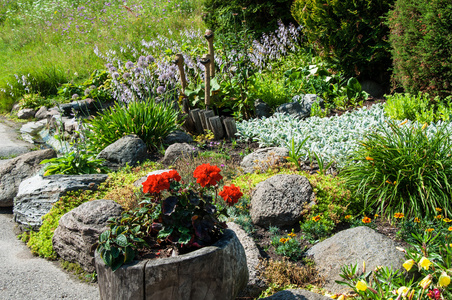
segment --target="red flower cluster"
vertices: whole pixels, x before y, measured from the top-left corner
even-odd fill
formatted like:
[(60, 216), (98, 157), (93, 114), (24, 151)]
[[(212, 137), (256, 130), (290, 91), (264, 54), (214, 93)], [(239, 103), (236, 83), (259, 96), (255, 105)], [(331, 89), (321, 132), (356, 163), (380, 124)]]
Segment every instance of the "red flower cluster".
[(177, 171), (173, 170), (167, 172), (148, 176), (148, 177), (145, 182), (142, 183), (143, 187), (143, 193), (159, 193), (164, 190), (169, 190), (171, 181), (179, 181), (182, 179), (181, 178)]
[(231, 206), (238, 202), (238, 201), (243, 195), (244, 194), (240, 191), (239, 187), (237, 187), (233, 184), (230, 186), (224, 186), (223, 189), (219, 194), (227, 203), (230, 207)]
[(221, 169), (216, 166), (212, 166), (209, 164), (202, 164), (197, 167), (194, 171), (193, 176), (197, 179), (197, 183), (198, 183), (203, 187), (207, 186), (208, 185), (215, 186), (223, 177), (220, 173)]

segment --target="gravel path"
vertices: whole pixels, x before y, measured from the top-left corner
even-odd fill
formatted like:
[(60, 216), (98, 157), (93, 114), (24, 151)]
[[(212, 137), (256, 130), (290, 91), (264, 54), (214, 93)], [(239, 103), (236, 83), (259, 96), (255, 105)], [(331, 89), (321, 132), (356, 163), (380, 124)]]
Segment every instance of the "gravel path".
[(33, 256), (24, 243), (18, 240), (14, 232), (15, 223), (13, 222), (11, 208), (0, 208), (0, 299), (5, 300), (40, 300), (65, 299), (84, 300), (99, 299), (99, 292), (96, 284), (86, 284), (74, 279), (60, 268), (57, 262), (51, 262), (41, 258)]

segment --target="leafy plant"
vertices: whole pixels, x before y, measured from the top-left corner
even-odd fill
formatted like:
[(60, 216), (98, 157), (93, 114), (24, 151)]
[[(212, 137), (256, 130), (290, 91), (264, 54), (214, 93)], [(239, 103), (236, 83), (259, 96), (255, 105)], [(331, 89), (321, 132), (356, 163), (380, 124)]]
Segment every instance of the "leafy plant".
[(446, 0), (437, 0), (430, 2), (419, 0), (396, 0), (393, 9), (388, 13), (387, 22), (390, 29), (389, 41), (392, 49), (394, 80), (404, 88), (408, 93), (416, 94), (421, 91), (429, 94), (433, 97), (438, 96), (445, 97), (452, 94), (450, 85), (452, 77), (452, 71), (450, 67), (452, 60), (452, 42), (450, 38), (450, 26), (449, 21), (452, 17), (452, 4)]
[(308, 0), (296, 0), (291, 7), (292, 14), (299, 24), (303, 25), (303, 31), (309, 43), (314, 45), (319, 55), (334, 66), (336, 70), (343, 72), (346, 77), (358, 76), (368, 78), (372, 78), (377, 81), (381, 81), (388, 75), (387, 71), (391, 64), (389, 51), (390, 47), (386, 38), (389, 32), (388, 28), (381, 19), (389, 10), (395, 0), (362, 1)]
[(53, 105), (53, 101), (47, 98), (43, 97), (38, 94), (24, 94), (21, 99), (20, 98), (19, 104), (21, 108), (29, 108), (37, 110), (38, 109), (43, 106), (47, 107), (51, 107)]
[(365, 201), (365, 206), (374, 209), (380, 214), (392, 215), (396, 212), (403, 213), (408, 217), (433, 216), (436, 212), (435, 208), (439, 207), (443, 208), (446, 215), (450, 215), (452, 211), (449, 199), (452, 191), (449, 180), (452, 170), (452, 159), (450, 155), (451, 140), (447, 129), (443, 126), (436, 128), (436, 132), (428, 133), (425, 129), (427, 124), (421, 127), (417, 126), (398, 125), (394, 122), (389, 122), (389, 128), (379, 128), (375, 131), (368, 134), (367, 139), (362, 142), (352, 161), (342, 173), (351, 189), (355, 191), (355, 195), (362, 197)]
[[(140, 248), (149, 247), (160, 247), (168, 245), (173, 245), (181, 251), (188, 251), (213, 244), (218, 239), (226, 225), (219, 219), (226, 214), (226, 209), (217, 209), (216, 205), (220, 205), (216, 199), (217, 195), (223, 198), (228, 206), (234, 205), (243, 195), (238, 187), (232, 186), (224, 186), (222, 191), (218, 192), (218, 183), (223, 178), (218, 167), (205, 164), (197, 167), (193, 174), (202, 188), (196, 190), (192, 184), (185, 185), (181, 182), (181, 178), (177, 171), (173, 170), (164, 173), (148, 176), (143, 185), (143, 192), (146, 196), (145, 200), (140, 203), (141, 207), (131, 211), (125, 212), (120, 220), (111, 221), (110, 229), (101, 234), (97, 250), (106, 264), (115, 270), (125, 263), (129, 262), (133, 259)], [(164, 196), (163, 191), (167, 191), (168, 196)]]
[(108, 72), (104, 70), (96, 70), (92, 72), (90, 77), (82, 83), (77, 85), (72, 83), (66, 83), (62, 85), (58, 90), (58, 94), (68, 99), (72, 99), (73, 100), (90, 98), (105, 102), (112, 99), (111, 92), (107, 88), (106, 84), (108, 77)]
[(316, 243), (320, 240), (328, 237), (331, 233), (335, 226), (334, 222), (325, 218), (323, 218), (319, 215), (312, 217), (308, 220), (304, 222), (300, 222), (300, 227), (303, 234), (306, 239), (312, 244)]
[(73, 151), (65, 153), (60, 157), (43, 160), (40, 164), (47, 164), (44, 168), (45, 171), (44, 176), (59, 174), (70, 175), (91, 174), (106, 173), (109, 171), (108, 167), (103, 166), (104, 159), (96, 159), (95, 155), (91, 154), (86, 151), (77, 149)]
[(295, 261), (299, 259), (303, 252), (300, 241), (296, 236), (296, 235), (293, 231), (286, 236), (288, 237), (277, 236), (273, 237), (271, 243), (275, 248), (276, 254), (283, 256)]
[(290, 142), (290, 144), (285, 147), (288, 148), (289, 152), (288, 157), (286, 157), (287, 160), (295, 164), (298, 170), (301, 170), (300, 159), (304, 156), (304, 152), (300, 151), (303, 150), (304, 145), (309, 138), (309, 136), (299, 143), (296, 146), (295, 141), (293, 136)]
[(167, 135), (179, 127), (180, 123), (177, 112), (168, 105), (164, 103), (158, 103), (153, 99), (149, 99), (141, 102), (132, 102), (127, 105), (122, 105), (118, 102), (112, 107), (105, 110), (89, 122), (89, 129), (87, 133), (89, 147), (98, 151), (103, 149), (123, 136), (130, 134), (136, 134), (143, 140), (150, 149), (156, 148)]
[(448, 98), (441, 101), (438, 96), (433, 99), (427, 94), (421, 92), (416, 95), (412, 95), (408, 93), (403, 94), (399, 93), (385, 96), (387, 100), (384, 107), (385, 111), (391, 118), (399, 120), (408, 119), (412, 121), (417, 121), (421, 123), (429, 123), (441, 120), (447, 121), (451, 119), (452, 111), (452, 105)]

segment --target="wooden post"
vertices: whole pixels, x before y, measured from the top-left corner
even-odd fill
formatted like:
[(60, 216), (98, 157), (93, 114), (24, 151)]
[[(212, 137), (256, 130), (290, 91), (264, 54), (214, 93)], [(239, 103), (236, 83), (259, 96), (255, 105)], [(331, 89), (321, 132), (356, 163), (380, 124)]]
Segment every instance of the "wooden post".
[(186, 93), (185, 92), (185, 89), (187, 85), (187, 83), (184, 70), (184, 60), (183, 55), (179, 53), (180, 54), (176, 54), (175, 59), (173, 62), (177, 65), (180, 73), (180, 79), (182, 87), (182, 94)]
[(206, 110), (208, 110), (210, 105), (210, 67), (211, 61), (210, 56), (209, 54), (205, 54), (200, 61), (205, 67), (205, 100)]
[(212, 129), (209, 122), (209, 118), (213, 117), (214, 116), (214, 112), (211, 110), (204, 110), (206, 111), (202, 111), (203, 119), (203, 126), (205, 130), (209, 130), (212, 131)]
[(196, 132), (200, 134), (203, 133), (203, 129), (199, 113), (200, 113), (200, 110), (198, 109), (192, 109), (194, 110), (190, 110), (189, 115), (193, 121), (195, 126)]
[(215, 68), (214, 49), (213, 44), (214, 34), (212, 30), (207, 29), (204, 36), (208, 42), (209, 52), (210, 57), (211, 55), (210, 74), (211, 77), (215, 77)]
[(211, 129), (215, 137), (215, 140), (220, 140), (224, 137), (224, 133), (223, 126), (221, 122), (221, 120), (219, 116), (213, 116), (208, 119)]
[(234, 118), (232, 118), (228, 117), (230, 118), (225, 118), (223, 121), (224, 126), (226, 130), (226, 132), (228, 139), (232, 139), (235, 138), (235, 134), (237, 131), (235, 122)]

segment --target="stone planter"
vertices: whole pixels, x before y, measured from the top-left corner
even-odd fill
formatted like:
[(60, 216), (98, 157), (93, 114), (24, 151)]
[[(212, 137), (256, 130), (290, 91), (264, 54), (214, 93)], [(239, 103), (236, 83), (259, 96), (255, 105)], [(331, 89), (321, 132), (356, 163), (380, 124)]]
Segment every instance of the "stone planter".
[(248, 280), (248, 272), (245, 253), (243, 247), (232, 230), (227, 229), (221, 239), (212, 246), (202, 248), (193, 252), (170, 258), (135, 261), (131, 264), (125, 265), (114, 272), (108, 267), (106, 267), (96, 250), (95, 260), (101, 300), (118, 299), (135, 299), (184, 300), (233, 300), (242, 289), (246, 287)]

